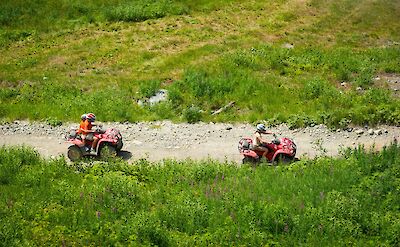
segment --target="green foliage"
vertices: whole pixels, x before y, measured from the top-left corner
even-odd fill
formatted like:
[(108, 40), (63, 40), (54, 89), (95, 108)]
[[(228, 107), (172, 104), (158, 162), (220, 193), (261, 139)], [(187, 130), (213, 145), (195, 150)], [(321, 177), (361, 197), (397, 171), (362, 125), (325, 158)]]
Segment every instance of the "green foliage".
[(317, 120), (314, 119), (307, 115), (296, 115), (298, 114), (290, 116), (286, 122), (289, 128), (291, 129), (295, 129), (300, 127), (304, 127), (316, 125), (317, 124)]
[(187, 12), (189, 10), (185, 10), (185, 6), (174, 1), (166, 0), (157, 1), (145, 0), (133, 2), (126, 2), (112, 8), (106, 15), (108, 20), (113, 21), (131, 21), (136, 22), (151, 19), (161, 18), (167, 15), (179, 15)]
[[(104, 121), (140, 121), (166, 119), (177, 121), (232, 121), (255, 122), (274, 119), (273, 124), (287, 122), (292, 128), (322, 123), (334, 127), (353, 125), (396, 124), (400, 122), (399, 99), (392, 96), (384, 82), (372, 79), (387, 73), (400, 74), (400, 50), (396, 42), (399, 37), (398, 11), (393, 1), (367, 2), (342, 0), (338, 2), (326, 1), (305, 4), (294, 1), (218, 1), (142, 0), (137, 1), (119, 0), (58, 1), (32, 0), (28, 7), (24, 1), (3, 0), (0, 4), (0, 39), (2, 56), (0, 60), (0, 115), (5, 119), (16, 119), (74, 121), (84, 111), (94, 112)], [(152, 96), (161, 86), (169, 91), (169, 100), (155, 107), (137, 107), (138, 98)], [(236, 105), (216, 115), (210, 114), (233, 101)], [(192, 104), (203, 110), (200, 115), (190, 111)]]
[(142, 97), (149, 98), (152, 96), (154, 96), (156, 93), (160, 88), (161, 83), (158, 81), (151, 81), (147, 82), (141, 82), (139, 88), (139, 92)]
[(152, 19), (161, 18), (168, 15), (178, 15), (185, 14), (200, 9), (204, 11), (209, 11), (224, 5), (231, 1), (215, 1), (211, 4), (206, 1), (199, 0), (191, 2), (176, 0), (139, 0), (134, 2), (126, 0), (114, 0), (110, 1), (100, 0), (93, 0), (83, 1), (79, 0), (67, 1), (63, 0), (56, 3), (52, 1), (48, 1), (34, 0), (30, 2), (29, 6), (25, 5), (24, 1), (15, 1), (5, 0), (1, 2), (0, 15), (0, 27), (24, 27), (37, 28), (41, 30), (45, 30), (57, 28), (57, 25), (68, 26), (86, 23), (99, 22), (106, 20), (111, 21), (124, 21), (137, 22)]
[(12, 183), (17, 176), (18, 178), (18, 174), (25, 166), (34, 166), (39, 164), (40, 160), (39, 156), (37, 152), (31, 149), (23, 147), (16, 147), (12, 148), (0, 147), (0, 185)]
[(193, 106), (191, 106), (187, 108), (183, 111), (183, 116), (188, 123), (195, 123), (200, 121), (201, 119), (202, 113), (200, 108), (192, 105)]
[(49, 125), (54, 127), (59, 126), (63, 125), (62, 124), (62, 121), (61, 121), (56, 118), (54, 118), (50, 117), (46, 119), (47, 124), (49, 124)]
[(260, 166), (256, 168), (216, 162), (211, 160), (194, 162), (189, 160), (180, 162), (165, 159), (162, 164), (154, 164), (144, 160), (137, 160), (131, 165), (120, 159), (93, 163), (82, 169), (66, 163), (63, 158), (48, 160), (41, 159), (33, 150), (22, 147), (0, 149), (0, 213), (2, 220), (0, 227), (0, 238), (5, 246), (24, 245), (86, 245), (90, 243), (109, 245), (160, 245), (164, 246), (211, 245), (225, 246), (230, 245), (341, 245), (348, 242), (357, 245), (399, 245), (399, 175), (400, 149), (397, 143), (384, 148), (380, 153), (367, 151), (362, 148), (343, 150), (343, 156), (337, 159), (322, 157), (311, 160), (303, 160), (291, 165), (274, 167)]

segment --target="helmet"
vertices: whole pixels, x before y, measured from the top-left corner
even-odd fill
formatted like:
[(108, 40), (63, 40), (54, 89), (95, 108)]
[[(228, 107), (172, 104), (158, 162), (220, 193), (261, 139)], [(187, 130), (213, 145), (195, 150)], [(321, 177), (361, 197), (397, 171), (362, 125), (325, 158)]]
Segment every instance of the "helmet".
[(92, 113), (88, 113), (86, 116), (87, 120), (90, 122), (94, 122), (96, 120), (96, 116)]
[(257, 131), (264, 132), (266, 131), (266, 128), (264, 124), (258, 124), (257, 127)]
[(81, 115), (81, 120), (84, 120), (82, 121), (86, 120), (87, 116), (88, 115), (85, 114)]

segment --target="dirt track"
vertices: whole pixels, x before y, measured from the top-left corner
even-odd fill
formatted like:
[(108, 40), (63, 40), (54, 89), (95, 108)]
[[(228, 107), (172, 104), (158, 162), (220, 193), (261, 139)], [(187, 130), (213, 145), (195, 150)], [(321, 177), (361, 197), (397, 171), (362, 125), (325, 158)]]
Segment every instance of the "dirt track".
[[(166, 121), (160, 122), (128, 124), (112, 123), (103, 123), (104, 128), (113, 127), (120, 130), (124, 139), (124, 145), (121, 154), (125, 159), (131, 161), (143, 158), (154, 161), (172, 158), (181, 160), (186, 158), (197, 159), (213, 159), (240, 162), (241, 158), (237, 150), (237, 144), (240, 138), (246, 136), (252, 136), (254, 126), (247, 124), (216, 124), (212, 123), (184, 124), (176, 124)], [(281, 136), (286, 136), (294, 139), (298, 147), (297, 158), (307, 157), (312, 158), (319, 155), (337, 156), (341, 147), (355, 147), (361, 144), (368, 148), (374, 146), (377, 150), (389, 144), (395, 139), (400, 140), (400, 127), (386, 126), (380, 126), (372, 129), (364, 128), (356, 128), (348, 130), (338, 130), (332, 131), (321, 125), (295, 130), (290, 130), (284, 125), (269, 129)], [(52, 127), (43, 123), (17, 122), (0, 125), (0, 145), (28, 145), (33, 147), (45, 157), (55, 157), (66, 153), (69, 144), (62, 138), (72, 128), (77, 127), (78, 124), (67, 124), (57, 127)]]

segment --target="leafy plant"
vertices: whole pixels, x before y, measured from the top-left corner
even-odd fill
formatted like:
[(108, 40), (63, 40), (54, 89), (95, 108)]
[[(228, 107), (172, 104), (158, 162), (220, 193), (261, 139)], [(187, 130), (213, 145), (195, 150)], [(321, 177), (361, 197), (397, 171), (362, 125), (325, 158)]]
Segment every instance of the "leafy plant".
[(333, 158), (320, 156), (312, 160), (305, 159), (290, 165), (271, 168), (267, 166), (254, 168), (210, 160), (198, 161), (187, 160), (183, 161), (165, 160), (161, 163), (152, 163), (143, 159), (134, 161), (133, 165), (121, 160), (111, 160), (88, 164), (82, 169), (68, 163), (62, 158), (44, 160), (32, 149), (21, 147), (0, 148), (0, 211), (2, 218), (0, 237), (6, 246), (23, 242), (32, 245), (52, 244), (83, 245), (88, 242), (112, 245), (128, 244), (135, 245), (194, 245), (211, 242), (218, 245), (236, 244), (243, 245), (295, 245), (300, 242), (306, 245), (331, 244), (338, 245), (349, 241), (358, 245), (369, 243), (376, 245), (389, 244), (395, 246), (398, 242), (398, 214), (399, 196), (398, 189), (400, 148), (396, 143), (379, 152), (366, 150), (362, 147), (343, 150), (343, 157)]
[(191, 107), (186, 108), (183, 112), (183, 116), (188, 123), (195, 123), (201, 120), (202, 112), (200, 108), (192, 105)]

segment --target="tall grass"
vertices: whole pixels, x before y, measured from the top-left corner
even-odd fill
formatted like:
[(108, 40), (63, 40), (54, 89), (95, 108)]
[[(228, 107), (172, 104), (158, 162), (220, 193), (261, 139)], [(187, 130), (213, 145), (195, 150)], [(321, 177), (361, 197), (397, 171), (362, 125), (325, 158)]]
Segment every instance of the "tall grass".
[[(84, 111), (94, 112), (105, 121), (129, 121), (167, 119), (179, 121), (240, 121), (257, 122), (265, 120), (273, 124), (285, 122), (292, 128), (321, 123), (334, 127), (345, 127), (349, 125), (400, 124), (399, 99), (392, 96), (383, 83), (376, 83), (375, 78), (384, 74), (399, 74), (400, 51), (396, 41), (398, 37), (397, 5), (392, 1), (365, 2), (361, 1), (313, 1), (308, 4), (300, 4), (296, 1), (237, 2), (233, 1), (160, 1), (92, 0), (85, 2), (78, 0), (65, 2), (33, 1), (28, 5), (21, 0), (0, 2), (0, 36), (4, 35), (7, 45), (1, 47), (0, 70), (0, 118), (7, 120), (22, 119), (41, 120), (52, 119), (56, 122), (75, 119)], [(160, 88), (169, 89), (169, 101), (155, 106), (139, 107), (136, 102), (150, 96)], [(236, 105), (217, 115), (211, 114), (233, 100)], [(132, 24), (120, 21), (140, 21), (149, 18), (162, 19)], [(294, 43), (293, 49), (283, 48), (283, 43)], [(184, 16), (167, 17), (176, 14)], [(271, 25), (277, 27), (266, 30)], [(344, 81), (347, 87), (340, 86)]]
[[(378, 89), (374, 84), (373, 75), (390, 71), (400, 73), (399, 69), (393, 65), (399, 63), (400, 50), (391, 48), (354, 51), (350, 49), (330, 49), (302, 48), (290, 50), (274, 46), (260, 46), (224, 56), (211, 66), (205, 66), (193, 68), (189, 67), (184, 73), (183, 78), (166, 85), (163, 80), (123, 82), (116, 86), (106, 86), (101, 89), (83, 91), (80, 84), (71, 84), (66, 87), (61, 79), (46, 80), (40, 84), (26, 84), (20, 87), (0, 88), (1, 97), (0, 112), (11, 119), (22, 118), (45, 120), (49, 117), (61, 120), (73, 120), (84, 111), (96, 112), (103, 121), (131, 121), (165, 119), (193, 122), (201, 120), (206, 121), (255, 121), (265, 120), (273, 123), (286, 122), (292, 127), (300, 127), (321, 123), (334, 127), (345, 127), (350, 124), (362, 125), (367, 124), (391, 124), (396, 125), (400, 123), (400, 101), (392, 97), (390, 92), (384, 88)], [(138, 107), (137, 100), (152, 96), (160, 88), (169, 89), (169, 101), (156, 106)], [(232, 101), (236, 101), (236, 105), (216, 117), (211, 114)], [(341, 88), (340, 84), (345, 78), (350, 89)], [(361, 86), (364, 90), (358, 92), (354, 89)], [(23, 110), (29, 103), (30, 111)], [(374, 72), (365, 73), (365, 67)]]
[(287, 166), (270, 167), (262, 166), (256, 168), (216, 162), (211, 160), (198, 162), (165, 160), (162, 164), (153, 164), (140, 159), (133, 164), (117, 161), (69, 165), (63, 159), (43, 160), (29, 148), (0, 148), (0, 212), (2, 219), (0, 237), (2, 246), (31, 245), (117, 245), (121, 244), (174, 246), (201, 245), (227, 246), (236, 245), (344, 245), (350, 243), (357, 245), (388, 245), (395, 246), (399, 244), (399, 184), (399, 146), (393, 144), (379, 153), (366, 151), (362, 148), (345, 150), (341, 159), (317, 158), (313, 160), (306, 160)]
[(32, 0), (28, 6), (24, 1), (19, 0), (15, 1), (5, 0), (1, 2), (0, 15), (0, 26), (7, 28), (20, 28), (37, 29), (41, 31), (46, 31), (46, 27), (52, 29), (52, 28), (67, 27), (77, 23), (83, 24), (85, 23), (111, 21), (131, 21), (135, 22), (144, 20), (161, 18), (168, 15), (178, 15), (187, 13), (198, 10), (205, 11), (209, 11), (228, 4), (235, 1), (214, 1), (210, 3), (207, 1), (197, 1), (163, 0), (154, 1), (150, 0), (140, 0), (136, 1), (120, 0), (114, 0), (110, 1), (98, 0), (81, 1), (81, 0), (68, 1), (62, 0), (57, 2), (45, 0)]

